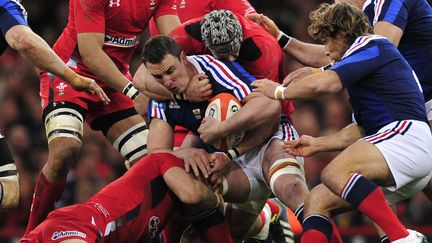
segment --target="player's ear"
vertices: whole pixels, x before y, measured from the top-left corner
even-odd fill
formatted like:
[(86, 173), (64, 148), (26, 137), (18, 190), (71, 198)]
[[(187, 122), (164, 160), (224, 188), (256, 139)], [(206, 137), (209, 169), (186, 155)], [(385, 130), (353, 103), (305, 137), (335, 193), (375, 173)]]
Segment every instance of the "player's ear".
[(180, 55), (180, 59), (181, 63), (185, 63), (187, 59), (186, 55), (184, 51), (181, 51)]

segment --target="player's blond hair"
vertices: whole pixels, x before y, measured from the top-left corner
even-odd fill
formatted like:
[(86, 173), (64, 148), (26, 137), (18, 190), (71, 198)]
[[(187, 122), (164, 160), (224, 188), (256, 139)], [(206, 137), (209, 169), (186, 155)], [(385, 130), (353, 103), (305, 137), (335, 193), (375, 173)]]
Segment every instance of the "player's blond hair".
[(325, 43), (328, 38), (336, 39), (339, 36), (345, 39), (347, 46), (354, 42), (357, 37), (373, 33), (373, 28), (370, 24), (365, 14), (358, 8), (346, 2), (339, 2), (341, 3), (329, 4), (321, 4), (319, 8), (310, 13), (311, 24), (308, 29), (309, 34), (315, 39), (318, 39)]

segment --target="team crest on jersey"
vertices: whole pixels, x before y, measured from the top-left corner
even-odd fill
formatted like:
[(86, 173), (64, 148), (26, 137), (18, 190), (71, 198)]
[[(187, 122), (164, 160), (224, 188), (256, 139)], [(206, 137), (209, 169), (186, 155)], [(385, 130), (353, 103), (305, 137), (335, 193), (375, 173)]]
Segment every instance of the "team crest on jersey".
[(64, 93), (65, 89), (69, 86), (63, 82), (60, 82), (59, 85), (56, 86), (57, 92), (58, 90), (58, 95), (61, 96), (62, 96), (66, 93)]
[(109, 5), (109, 7), (112, 7), (110, 8), (115, 7), (120, 7), (120, 0), (110, 0)]
[(155, 216), (152, 216), (149, 220), (148, 224), (149, 230), (149, 232), (150, 238), (154, 238), (156, 235), (158, 231), (158, 228), (160, 221), (159, 217)]
[(57, 232), (58, 231), (54, 232), (51, 238), (52, 240), (56, 240), (67, 237), (77, 236), (82, 238), (86, 238), (86, 234), (82, 232), (78, 231), (61, 231)]
[(193, 109), (193, 111), (192, 111), (196, 119), (198, 120), (202, 118), (201, 111), (198, 107), (197, 109)]
[(119, 47), (126, 48), (132, 47), (136, 45), (138, 41), (137, 42), (137, 37), (135, 36), (129, 38), (125, 37), (122, 37), (114, 36), (106, 34), (105, 37), (105, 42), (104, 44), (106, 45)]

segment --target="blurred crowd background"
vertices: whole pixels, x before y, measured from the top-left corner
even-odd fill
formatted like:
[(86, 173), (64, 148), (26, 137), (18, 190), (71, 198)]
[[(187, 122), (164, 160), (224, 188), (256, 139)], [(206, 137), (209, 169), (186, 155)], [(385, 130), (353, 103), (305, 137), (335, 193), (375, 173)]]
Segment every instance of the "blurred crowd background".
[[(34, 186), (40, 170), (46, 161), (48, 154), (46, 137), (41, 117), (38, 70), (25, 60), (9, 49), (0, 59), (0, 128), (6, 136), (13, 153), (20, 175), (21, 202), (19, 209), (0, 213), (0, 242), (14, 242), (22, 235), (27, 222)], [(75, 168), (68, 176), (67, 188), (57, 207), (85, 201), (104, 186), (125, 172), (124, 161), (99, 132), (92, 131), (86, 126), (82, 153)], [(345, 92), (337, 95), (326, 96), (317, 101), (295, 103), (294, 123), (299, 133), (315, 136), (325, 135), (339, 130), (351, 122), (351, 113)], [(324, 1), (316, 0), (252, 0), (251, 2), (258, 12), (264, 13), (276, 22), (280, 28), (290, 35), (302, 40), (312, 42), (306, 31), (309, 24), (308, 13)], [(29, 23), (33, 30), (40, 35), (52, 46), (66, 24), (69, 4), (68, 0), (21, 0), (29, 14)], [(432, 202), (428, 201), (425, 196), (420, 193), (413, 198), (398, 205), (398, 214), (405, 224), (432, 237)], [(366, 218), (357, 213), (349, 213), (337, 217), (337, 222), (347, 242), (378, 242), (377, 235)], [(319, 173), (337, 153), (323, 153), (305, 159), (306, 180), (311, 188), (319, 183)], [(288, 58), (289, 72), (302, 66)], [(136, 68), (136, 60), (132, 66)]]

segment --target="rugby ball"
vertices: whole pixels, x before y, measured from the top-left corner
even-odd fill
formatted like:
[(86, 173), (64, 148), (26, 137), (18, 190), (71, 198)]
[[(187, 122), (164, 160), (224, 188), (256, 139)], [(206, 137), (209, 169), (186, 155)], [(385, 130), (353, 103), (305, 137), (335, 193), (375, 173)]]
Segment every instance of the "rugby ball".
[[(213, 117), (220, 121), (223, 121), (236, 114), (240, 109), (242, 105), (238, 99), (233, 95), (229, 93), (219, 93), (211, 99), (207, 107), (205, 114), (206, 117)], [(244, 132), (236, 134), (233, 134), (223, 139), (221, 139), (212, 145), (220, 151), (225, 151), (239, 144), (242, 140), (244, 136)]]

